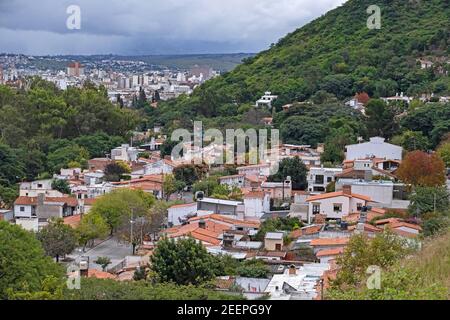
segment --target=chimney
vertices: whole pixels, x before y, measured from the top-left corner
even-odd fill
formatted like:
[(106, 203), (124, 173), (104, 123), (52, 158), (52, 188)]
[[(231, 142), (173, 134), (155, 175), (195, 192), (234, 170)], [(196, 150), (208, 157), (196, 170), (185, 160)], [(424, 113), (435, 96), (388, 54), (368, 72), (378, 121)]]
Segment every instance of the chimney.
[(291, 265), (289, 268), (289, 275), (296, 275), (297, 273), (297, 271), (295, 265)]
[(351, 195), (352, 193), (352, 187), (349, 185), (344, 185), (343, 188), (343, 193), (346, 195)]
[(45, 195), (46, 194), (40, 193), (39, 193), (37, 197), (37, 202), (38, 206), (42, 206), (44, 205)]
[(199, 222), (199, 228), (204, 229), (206, 229), (206, 223), (204, 219), (200, 219)]

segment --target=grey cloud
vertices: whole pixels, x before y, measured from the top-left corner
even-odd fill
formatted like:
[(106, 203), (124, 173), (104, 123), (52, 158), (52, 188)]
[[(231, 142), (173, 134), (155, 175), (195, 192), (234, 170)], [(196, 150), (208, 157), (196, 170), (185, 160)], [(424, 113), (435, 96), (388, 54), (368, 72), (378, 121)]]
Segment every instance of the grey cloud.
[[(343, 0), (225, 0), (76, 0), (42, 0), (38, 1), (20, 0), (0, 1), (0, 51), (19, 52), (30, 54), (85, 53), (120, 53), (124, 54), (167, 53), (244, 52), (261, 50), (287, 33), (292, 31), (345, 1)], [(82, 26), (81, 30), (67, 30), (66, 25), (66, 8), (73, 4), (81, 6)]]

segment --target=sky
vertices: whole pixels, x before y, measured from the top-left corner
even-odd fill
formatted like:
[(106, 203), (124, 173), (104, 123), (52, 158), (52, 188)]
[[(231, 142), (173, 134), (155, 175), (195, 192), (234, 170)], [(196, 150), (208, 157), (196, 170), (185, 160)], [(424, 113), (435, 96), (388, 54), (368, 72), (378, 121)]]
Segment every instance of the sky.
[[(85, 54), (118, 54), (123, 55), (216, 53), (257, 52), (267, 48), (271, 43), (275, 43), (282, 37), (345, 2), (344, 0), (34, 0), (0, 0), (0, 52), (21, 53), (30, 55)], [(67, 20), (74, 21), (66, 10), (72, 5), (80, 7), (80, 29), (68, 29)]]

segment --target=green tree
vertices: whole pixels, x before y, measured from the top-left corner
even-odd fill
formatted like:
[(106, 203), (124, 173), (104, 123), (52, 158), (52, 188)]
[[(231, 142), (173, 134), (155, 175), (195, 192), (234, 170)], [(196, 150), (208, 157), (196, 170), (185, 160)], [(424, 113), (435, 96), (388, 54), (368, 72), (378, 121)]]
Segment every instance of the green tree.
[(393, 137), (391, 142), (398, 145), (402, 146), (406, 151), (410, 151), (419, 150), (426, 151), (429, 149), (430, 143), (428, 139), (422, 132), (418, 132), (407, 130), (401, 135)]
[(211, 177), (204, 179), (195, 183), (192, 188), (192, 190), (194, 194), (200, 191), (204, 192), (205, 196), (210, 196), (213, 194), (214, 190), (218, 185), (218, 183), (217, 178)]
[(110, 233), (113, 234), (114, 230), (126, 221), (129, 221), (133, 218), (141, 217), (146, 215), (155, 202), (155, 197), (140, 190), (133, 190), (123, 188), (125, 189), (118, 189), (99, 198), (94, 204), (89, 213), (89, 215), (94, 214), (100, 215), (108, 225), (110, 230)]
[(47, 255), (56, 258), (56, 262), (60, 262), (59, 261), (60, 256), (64, 256), (72, 252), (76, 248), (77, 244), (77, 239), (75, 231), (69, 226), (65, 225), (62, 219), (54, 219), (49, 222), (49, 224), (40, 230), (37, 234), (37, 239), (41, 242), (44, 249)]
[(121, 181), (124, 177), (125, 176), (131, 173), (131, 168), (125, 163), (121, 161), (117, 161), (119, 162), (114, 162), (109, 164), (106, 166), (104, 171), (105, 175), (105, 180), (108, 181), (113, 182), (117, 182)]
[(0, 207), (3, 208), (9, 209), (13, 207), (14, 202), (17, 198), (19, 195), (17, 188), (13, 187), (5, 187), (0, 185)]
[(175, 193), (175, 192), (179, 192), (183, 190), (186, 186), (186, 184), (182, 181), (178, 180), (173, 176), (175, 175), (166, 175), (164, 176), (163, 187), (163, 191), (167, 202), (168, 201), (169, 201), (171, 195)]
[(263, 261), (255, 259), (251, 259), (253, 260), (246, 260), (240, 264), (236, 271), (238, 275), (242, 277), (257, 278), (267, 278), (269, 271), (268, 267)]
[(107, 267), (111, 264), (111, 259), (108, 257), (98, 257), (95, 262), (97, 264), (101, 266), (103, 271), (106, 271)]
[(365, 109), (367, 130), (370, 136), (378, 136), (382, 137), (389, 138), (396, 132), (397, 126), (394, 120), (395, 113), (381, 100), (374, 99), (370, 100)]
[(86, 246), (95, 239), (104, 238), (108, 235), (109, 231), (109, 226), (100, 214), (96, 213), (90, 213), (84, 215), (81, 220), (79, 225), (76, 230), (78, 237), (79, 244), (83, 246), (83, 250), (85, 250)]
[(218, 259), (208, 253), (202, 244), (198, 243), (192, 238), (176, 240), (170, 239), (164, 239), (159, 242), (151, 258), (152, 269), (157, 275), (160, 282), (173, 282), (180, 285), (190, 285), (188, 284), (198, 285), (213, 279), (215, 276), (220, 274)]
[(414, 191), (410, 197), (411, 203), (409, 207), (409, 212), (413, 215), (420, 216), (426, 213), (435, 212), (443, 212), (449, 209), (450, 205), (449, 197), (450, 197), (446, 187), (421, 187), (419, 186), (414, 189)]
[(399, 260), (407, 255), (411, 252), (411, 248), (407, 244), (406, 240), (397, 236), (392, 233), (387, 231), (376, 235), (373, 239), (364, 234), (360, 234), (352, 236), (348, 245), (342, 255), (337, 258), (337, 262), (339, 269), (337, 277), (332, 283), (331, 291), (335, 290), (339, 292), (360, 285), (365, 278), (368, 266), (377, 266), (381, 268), (385, 268), (391, 266)]
[(287, 177), (291, 177), (292, 185), (293, 190), (305, 190), (307, 186), (307, 178), (306, 180), (307, 172), (307, 168), (298, 156), (292, 158), (288, 158), (284, 159), (280, 162), (278, 171), (275, 175), (269, 176), (268, 181), (276, 182), (280, 182), (285, 181)]
[(52, 189), (56, 190), (64, 194), (71, 194), (71, 191), (70, 186), (67, 180), (57, 179), (55, 179), (52, 183)]
[(46, 256), (40, 242), (30, 233), (17, 226), (0, 220), (0, 299), (7, 299), (9, 295), (13, 295), (17, 293), (30, 293), (42, 291), (45, 280), (54, 277), (62, 282), (64, 274), (62, 268)]
[(437, 151), (442, 160), (444, 161), (446, 168), (450, 168), (450, 142), (447, 142), (440, 146)]

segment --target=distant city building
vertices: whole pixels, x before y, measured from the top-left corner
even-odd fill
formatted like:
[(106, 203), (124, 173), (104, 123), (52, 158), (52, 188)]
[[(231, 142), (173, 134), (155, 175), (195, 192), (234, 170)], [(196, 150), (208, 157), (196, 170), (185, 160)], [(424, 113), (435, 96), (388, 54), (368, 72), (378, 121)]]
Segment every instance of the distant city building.
[(195, 78), (200, 78), (204, 81), (208, 80), (212, 78), (214, 74), (213, 72), (214, 72), (212, 68), (208, 66), (201, 66), (195, 65), (195, 66), (191, 68), (190, 73), (191, 75), (197, 77)]
[(74, 63), (70, 63), (67, 68), (67, 72), (68, 76), (79, 77), (83, 75), (84, 75), (84, 66), (82, 66), (80, 62), (72, 62)]

